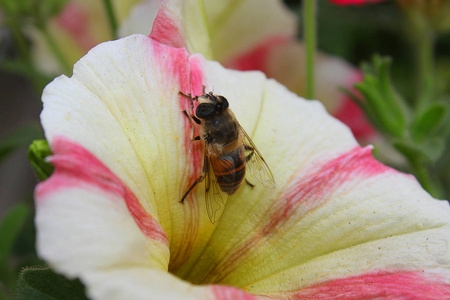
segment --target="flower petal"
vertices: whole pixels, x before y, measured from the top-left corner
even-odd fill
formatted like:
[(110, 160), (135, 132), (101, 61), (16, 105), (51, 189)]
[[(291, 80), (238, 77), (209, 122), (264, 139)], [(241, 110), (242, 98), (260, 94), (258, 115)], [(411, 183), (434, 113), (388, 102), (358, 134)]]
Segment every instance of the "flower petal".
[(406, 299), (445, 299), (450, 297), (450, 290), (448, 285), (442, 280), (425, 275), (420, 272), (402, 272), (396, 273), (384, 272), (373, 273), (341, 279), (331, 281), (316, 285), (291, 294), (295, 299), (328, 299), (332, 298), (345, 299), (373, 299), (377, 298)]
[[(199, 216), (210, 222), (199, 211), (197, 206), (183, 206), (179, 202), (186, 189), (200, 170), (201, 156), (197, 146), (191, 149), (189, 122), (181, 111), (188, 108), (188, 100), (178, 95), (179, 91), (190, 92), (191, 86), (198, 94), (202, 89), (202, 74), (196, 74), (195, 63), (190, 66), (186, 50), (161, 46), (145, 36), (135, 35), (117, 42), (106, 43), (97, 47), (76, 64), (73, 77), (69, 78), (62, 76), (56, 79), (45, 89), (43, 97), (44, 107), (41, 117), (47, 139), (52, 146), (54, 137), (64, 137), (83, 147), (103, 162), (134, 194), (146, 212), (153, 215), (165, 230), (171, 246), (177, 248), (184, 239), (178, 235), (188, 235), (194, 227), (185, 221), (198, 222)], [(191, 78), (195, 78), (195, 83), (190, 82)]]
[(110, 267), (115, 265), (126, 266), (138, 265), (166, 270), (169, 258), (168, 240), (164, 232), (153, 216), (146, 213), (132, 192), (104, 165), (96, 158), (82, 147), (63, 138), (55, 137), (51, 145), (54, 153), (50, 160), (55, 166), (55, 172), (48, 180), (38, 185), (36, 192), (36, 222), (38, 229), (38, 243), (37, 248), (41, 256), (51, 262), (56, 269), (73, 277), (89, 271)]
[(89, 294), (94, 299), (103, 299), (107, 300), (114, 299), (154, 300), (163, 299), (212, 299), (213, 293), (204, 287), (195, 287), (181, 280), (166, 272), (136, 266), (133, 268), (118, 268), (107, 272), (103, 271), (95, 272), (89, 274), (85, 277), (85, 281), (88, 286), (94, 287)]

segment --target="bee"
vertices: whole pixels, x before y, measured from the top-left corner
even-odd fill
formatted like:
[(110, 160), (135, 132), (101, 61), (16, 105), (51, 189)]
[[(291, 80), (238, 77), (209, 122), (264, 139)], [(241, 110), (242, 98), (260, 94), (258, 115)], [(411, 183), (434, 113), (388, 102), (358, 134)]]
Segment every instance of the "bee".
[[(191, 141), (200, 141), (204, 144), (202, 173), (187, 190), (180, 201), (182, 203), (196, 185), (206, 179), (205, 190), (205, 199), (208, 216), (212, 223), (217, 222), (222, 215), (227, 204), (228, 196), (234, 194), (240, 187), (244, 181), (252, 187), (255, 186), (244, 178), (247, 171), (260, 183), (267, 189), (275, 188), (274, 177), (262, 156), (248, 135), (240, 125), (232, 111), (230, 110), (228, 101), (224, 96), (216, 95), (211, 92), (205, 94), (205, 87), (203, 87), (203, 95), (194, 97), (184, 94), (180, 90), (179, 94), (190, 100), (190, 115), (184, 110), (184, 114), (192, 124), (196, 123), (199, 127), (199, 135), (194, 137), (194, 126), (191, 137)], [(194, 101), (198, 104), (193, 115)]]

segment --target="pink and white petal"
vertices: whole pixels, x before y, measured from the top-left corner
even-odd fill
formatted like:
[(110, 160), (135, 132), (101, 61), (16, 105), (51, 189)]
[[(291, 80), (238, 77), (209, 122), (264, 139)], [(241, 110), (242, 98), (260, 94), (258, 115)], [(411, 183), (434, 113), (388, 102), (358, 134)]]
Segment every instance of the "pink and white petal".
[[(396, 202), (398, 207), (388, 206), (393, 211), (390, 215), (382, 210), (376, 208), (372, 211), (360, 209), (355, 212), (349, 212), (345, 209), (337, 214), (342, 215), (340, 222), (333, 223), (337, 228), (327, 227), (326, 232), (318, 233), (323, 228), (321, 224), (309, 226), (302, 221), (305, 233), (299, 232), (299, 239), (294, 238), (285, 245), (286, 250), (278, 252), (280, 256), (266, 257), (266, 261), (278, 259), (280, 265), (284, 265), (271, 275), (258, 281), (246, 284), (247, 289), (251, 292), (258, 293), (263, 292), (273, 296), (281, 294), (287, 295), (298, 292), (302, 289), (313, 287), (330, 281), (362, 276), (376, 273), (383, 276), (387, 274), (403, 273), (418, 273), (417, 282), (409, 282), (409, 286), (436, 283), (444, 284), (446, 293), (450, 293), (450, 279), (448, 242), (450, 238), (448, 220), (448, 207), (443, 203), (430, 205), (434, 209), (428, 209), (426, 205), (412, 201), (419, 205), (414, 212), (405, 208), (408, 204)], [(281, 244), (285, 240), (270, 239), (269, 243)], [(310, 235), (316, 233), (314, 246), (308, 246), (314, 241)], [(400, 216), (394, 216), (397, 210), (404, 210)], [(363, 216), (359, 222), (360, 216), (349, 215), (358, 212)], [(443, 214), (439, 212), (439, 208), (447, 212)], [(422, 213), (417, 213), (421, 208), (426, 211)], [(376, 234), (384, 230), (385, 234)], [(370, 221), (370, 213), (374, 216)], [(404, 215), (409, 213), (409, 219)], [(370, 285), (370, 280), (365, 284)]]
[(48, 180), (38, 185), (35, 193), (36, 203), (37, 247), (39, 255), (46, 260), (57, 270), (71, 277), (81, 276), (87, 272), (115, 267), (132, 267), (137, 265), (166, 271), (170, 255), (167, 237), (163, 230), (152, 215), (147, 214), (133, 193), (101, 162), (84, 148), (64, 138), (56, 137), (52, 142), (53, 155), (50, 159), (56, 170)]
[(396, 272), (386, 271), (384, 272), (372, 273), (324, 282), (298, 291), (285, 294), (296, 299), (356, 299), (410, 299), (435, 300), (446, 299), (450, 297), (450, 292), (449, 285), (439, 277), (425, 274), (420, 271), (416, 272), (406, 272), (398, 271)]
[[(47, 140), (52, 144), (55, 137), (62, 136), (84, 147), (107, 166), (134, 194), (146, 212), (154, 216), (164, 229), (173, 248), (184, 239), (178, 236), (174, 237), (173, 232), (183, 235), (197, 226), (190, 225), (189, 220), (196, 223), (198, 218), (208, 219), (200, 214), (197, 206), (184, 206), (178, 203), (192, 179), (187, 170), (197, 171), (201, 162), (199, 152), (190, 153), (191, 147), (189, 122), (181, 111), (188, 108), (188, 100), (178, 95), (179, 91), (189, 92), (191, 87), (195, 87), (194, 92), (199, 93), (202, 89), (202, 77), (200, 73), (196, 75), (195, 65), (191, 69), (186, 50), (162, 46), (145, 36), (134, 35), (119, 41), (104, 43), (94, 48), (74, 66), (74, 75), (70, 78), (63, 76), (57, 78), (45, 89), (43, 97), (44, 107), (41, 117)], [(195, 83), (190, 83), (191, 77), (196, 79)]]

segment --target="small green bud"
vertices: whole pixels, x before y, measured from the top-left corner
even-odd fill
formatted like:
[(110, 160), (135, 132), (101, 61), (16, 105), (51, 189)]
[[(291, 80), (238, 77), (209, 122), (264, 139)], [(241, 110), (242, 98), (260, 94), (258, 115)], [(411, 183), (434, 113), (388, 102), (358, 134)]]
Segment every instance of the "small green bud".
[(50, 149), (46, 140), (34, 140), (30, 146), (28, 152), (28, 158), (30, 163), (34, 169), (40, 181), (42, 181), (48, 178), (52, 173), (54, 169), (53, 165), (46, 161), (45, 159), (52, 154)]

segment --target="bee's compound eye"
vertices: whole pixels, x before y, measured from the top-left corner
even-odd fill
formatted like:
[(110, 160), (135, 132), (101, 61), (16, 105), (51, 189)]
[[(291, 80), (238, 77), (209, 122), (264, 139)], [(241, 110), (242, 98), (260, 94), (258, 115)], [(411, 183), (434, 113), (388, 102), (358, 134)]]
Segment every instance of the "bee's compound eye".
[(216, 113), (216, 109), (214, 105), (207, 103), (203, 103), (199, 105), (196, 110), (196, 116), (201, 119), (203, 119), (211, 117), (215, 115)]
[(218, 97), (221, 103), (223, 108), (225, 109), (229, 107), (229, 104), (226, 98), (222, 96), (218, 96), (217, 99)]

